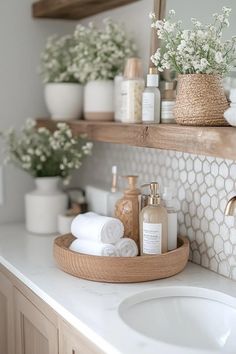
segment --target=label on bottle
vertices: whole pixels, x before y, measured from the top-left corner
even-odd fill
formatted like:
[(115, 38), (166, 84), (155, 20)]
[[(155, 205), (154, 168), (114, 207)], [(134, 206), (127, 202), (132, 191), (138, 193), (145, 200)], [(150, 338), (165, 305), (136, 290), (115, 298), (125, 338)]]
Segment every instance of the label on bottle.
[(161, 122), (164, 123), (175, 123), (175, 118), (173, 110), (174, 110), (175, 105), (175, 101), (162, 101), (161, 108)]
[(142, 102), (142, 121), (145, 122), (154, 122), (155, 118), (155, 97), (154, 93), (150, 92), (145, 92), (143, 93)]
[(144, 221), (143, 226), (143, 253), (146, 254), (161, 254), (162, 252), (162, 224), (152, 223), (145, 223)]

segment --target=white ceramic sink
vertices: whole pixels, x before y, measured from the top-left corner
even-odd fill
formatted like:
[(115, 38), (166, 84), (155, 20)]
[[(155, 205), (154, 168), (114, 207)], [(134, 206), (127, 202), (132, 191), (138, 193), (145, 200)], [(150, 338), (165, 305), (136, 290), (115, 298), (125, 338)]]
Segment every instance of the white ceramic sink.
[(143, 292), (128, 298), (122, 302), (119, 308), (119, 313), (124, 322), (131, 328), (148, 337), (157, 341), (181, 348), (191, 348), (194, 353), (208, 352), (229, 353), (236, 354), (236, 299), (223, 293), (207, 289), (194, 287), (165, 287)]

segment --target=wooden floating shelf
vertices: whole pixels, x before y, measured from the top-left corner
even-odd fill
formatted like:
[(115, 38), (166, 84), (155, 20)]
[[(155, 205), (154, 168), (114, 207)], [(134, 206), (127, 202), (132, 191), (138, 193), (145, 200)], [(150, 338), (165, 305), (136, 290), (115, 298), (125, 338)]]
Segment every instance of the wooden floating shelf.
[(103, 0), (105, 1), (97, 0), (40, 0), (32, 4), (32, 11), (33, 17), (38, 18), (44, 18), (65, 19), (76, 20), (84, 18), (109, 10), (125, 5), (135, 2), (140, 0)]
[[(70, 126), (74, 134), (87, 134), (88, 139), (95, 141), (122, 144), (126, 144), (132, 146), (144, 147), (169, 150), (179, 151), (201, 155), (205, 155), (229, 159), (236, 160), (236, 128), (230, 127), (193, 127), (170, 124), (147, 125), (145, 124), (126, 124), (111, 122), (93, 122), (76, 120), (67, 122)], [(53, 130), (55, 129), (57, 122), (47, 119), (37, 119), (38, 126), (43, 126)]]

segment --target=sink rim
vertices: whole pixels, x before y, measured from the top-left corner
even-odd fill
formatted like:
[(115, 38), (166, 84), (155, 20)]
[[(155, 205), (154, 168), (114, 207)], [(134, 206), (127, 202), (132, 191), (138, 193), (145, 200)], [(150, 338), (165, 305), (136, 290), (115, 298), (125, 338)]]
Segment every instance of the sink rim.
[(121, 317), (123, 309), (127, 310), (129, 306), (135, 305), (144, 301), (160, 298), (179, 297), (190, 297), (201, 298), (218, 302), (234, 308), (236, 309), (236, 295), (235, 297), (224, 292), (217, 290), (209, 288), (194, 286), (183, 286), (167, 286), (159, 287), (142, 291), (127, 297), (119, 304), (118, 308), (118, 312)]
[(169, 286), (162, 286), (155, 288), (142, 291), (125, 298), (118, 307), (118, 312), (119, 316), (123, 323), (136, 333), (155, 343), (159, 343), (176, 351), (175, 353), (189, 353), (195, 354), (199, 353), (204, 354), (213, 354), (220, 353), (219, 351), (212, 349), (207, 349), (191, 348), (163, 341), (163, 340), (150, 337), (146, 334), (138, 330), (134, 327), (129, 324), (123, 316), (128, 310), (131, 307), (143, 302), (151, 300), (160, 298), (183, 297), (197, 298), (201, 299), (205, 299), (222, 304), (228, 306), (232, 308), (232, 310), (236, 311), (236, 295), (235, 297), (224, 292), (210, 288), (194, 286), (180, 285), (173, 285)]

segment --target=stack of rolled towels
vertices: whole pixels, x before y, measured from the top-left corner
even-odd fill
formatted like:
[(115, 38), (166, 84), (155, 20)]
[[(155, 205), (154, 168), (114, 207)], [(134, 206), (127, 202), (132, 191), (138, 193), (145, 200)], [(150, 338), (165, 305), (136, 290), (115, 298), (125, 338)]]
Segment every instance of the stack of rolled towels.
[(71, 225), (71, 234), (77, 238), (72, 243), (70, 247), (71, 250), (77, 252), (90, 255), (100, 256), (123, 257), (134, 257), (138, 255), (138, 248), (134, 240), (124, 237), (124, 227), (122, 222), (118, 219), (110, 217), (102, 216), (92, 212), (87, 212), (89, 213), (81, 214), (74, 218)]

